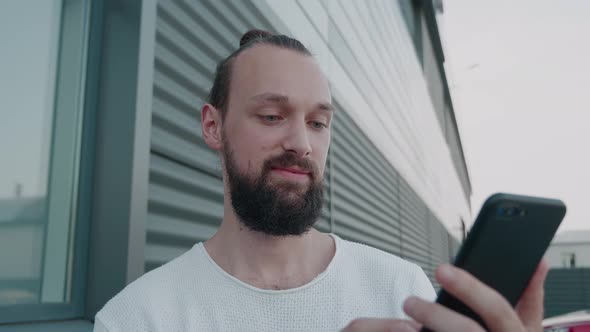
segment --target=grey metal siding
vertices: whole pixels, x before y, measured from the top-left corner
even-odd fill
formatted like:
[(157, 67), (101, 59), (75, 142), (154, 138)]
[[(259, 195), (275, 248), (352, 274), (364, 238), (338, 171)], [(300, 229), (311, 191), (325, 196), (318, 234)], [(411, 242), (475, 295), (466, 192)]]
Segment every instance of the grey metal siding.
[(398, 210), (398, 197), (396, 190), (399, 175), (371, 143), (368, 139), (345, 112), (339, 110), (335, 115), (333, 123), (333, 140), (332, 144), (334, 169), (333, 183), (334, 231), (344, 238), (358, 242), (369, 244), (377, 248), (396, 254), (400, 254), (400, 218)]
[(431, 278), (430, 267), (430, 255), (428, 243), (428, 232), (427, 228), (428, 216), (428, 209), (418, 196), (402, 177), (400, 180), (399, 191), (400, 207), (400, 211), (402, 218), (402, 257), (414, 262), (422, 267)]
[(334, 233), (346, 239), (367, 244), (379, 249), (395, 254), (415, 263), (422, 267), (433, 283), (438, 288), (434, 278), (434, 270), (439, 264), (449, 262), (458, 245), (448, 234), (445, 228), (408, 184), (377, 150), (349, 116), (339, 108), (333, 122), (332, 160), (333, 164), (333, 201)]
[(545, 317), (550, 317), (575, 311), (590, 309), (590, 268), (577, 268), (575, 269), (552, 269), (550, 270), (545, 283)]

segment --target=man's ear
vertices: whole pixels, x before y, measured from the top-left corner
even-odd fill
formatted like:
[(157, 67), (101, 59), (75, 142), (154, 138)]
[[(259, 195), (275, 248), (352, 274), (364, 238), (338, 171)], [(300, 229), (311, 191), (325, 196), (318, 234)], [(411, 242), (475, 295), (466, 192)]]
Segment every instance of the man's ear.
[(221, 150), (223, 146), (222, 141), (222, 131), (221, 112), (211, 104), (206, 104), (202, 106), (201, 117), (201, 127), (204, 140), (207, 145), (211, 148), (217, 151)]

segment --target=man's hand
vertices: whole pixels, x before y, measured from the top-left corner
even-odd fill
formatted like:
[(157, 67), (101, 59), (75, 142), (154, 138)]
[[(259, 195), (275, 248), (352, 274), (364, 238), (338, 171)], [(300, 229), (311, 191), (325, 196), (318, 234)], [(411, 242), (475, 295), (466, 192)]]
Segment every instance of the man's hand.
[(414, 332), (419, 330), (420, 326), (417, 322), (406, 320), (388, 319), (366, 318), (354, 319), (344, 330), (340, 332), (355, 332), (359, 331), (376, 332)]
[[(444, 265), (438, 268), (436, 274), (437, 280), (445, 290), (459, 299), (471, 308), (482, 318), (489, 329), (494, 332), (537, 332), (542, 330), (543, 308), (544, 291), (543, 286), (549, 268), (546, 262), (542, 260), (515, 309), (498, 293), (476, 279), (467, 272), (449, 265)], [(353, 321), (344, 331), (420, 331), (421, 325), (438, 332), (478, 331), (485, 332), (478, 323), (443, 306), (413, 297), (405, 301), (404, 309), (407, 314), (417, 322), (412, 322), (400, 320), (374, 319), (361, 319)]]

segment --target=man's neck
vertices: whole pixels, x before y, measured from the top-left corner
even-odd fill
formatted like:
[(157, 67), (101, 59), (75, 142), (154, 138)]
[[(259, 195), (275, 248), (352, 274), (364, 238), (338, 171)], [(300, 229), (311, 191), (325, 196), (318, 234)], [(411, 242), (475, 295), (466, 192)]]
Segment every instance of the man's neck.
[(241, 225), (233, 213), (226, 214), (221, 226), (216, 234), (204, 244), (207, 251), (214, 261), (225, 271), (242, 281), (253, 286), (264, 289), (287, 289), (301, 286), (311, 281), (319, 274), (324, 271), (334, 256), (335, 250), (334, 240), (329, 236), (314, 229), (301, 236), (277, 237), (251, 231)]

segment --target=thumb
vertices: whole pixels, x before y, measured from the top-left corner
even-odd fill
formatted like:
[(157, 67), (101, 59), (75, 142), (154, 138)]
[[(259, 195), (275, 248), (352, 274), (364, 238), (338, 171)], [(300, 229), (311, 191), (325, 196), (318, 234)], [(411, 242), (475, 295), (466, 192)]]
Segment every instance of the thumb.
[(544, 313), (544, 284), (549, 268), (548, 263), (544, 260), (542, 260), (536, 270), (528, 285), (520, 299), (516, 307), (516, 311), (521, 321), (528, 331), (540, 331)]

